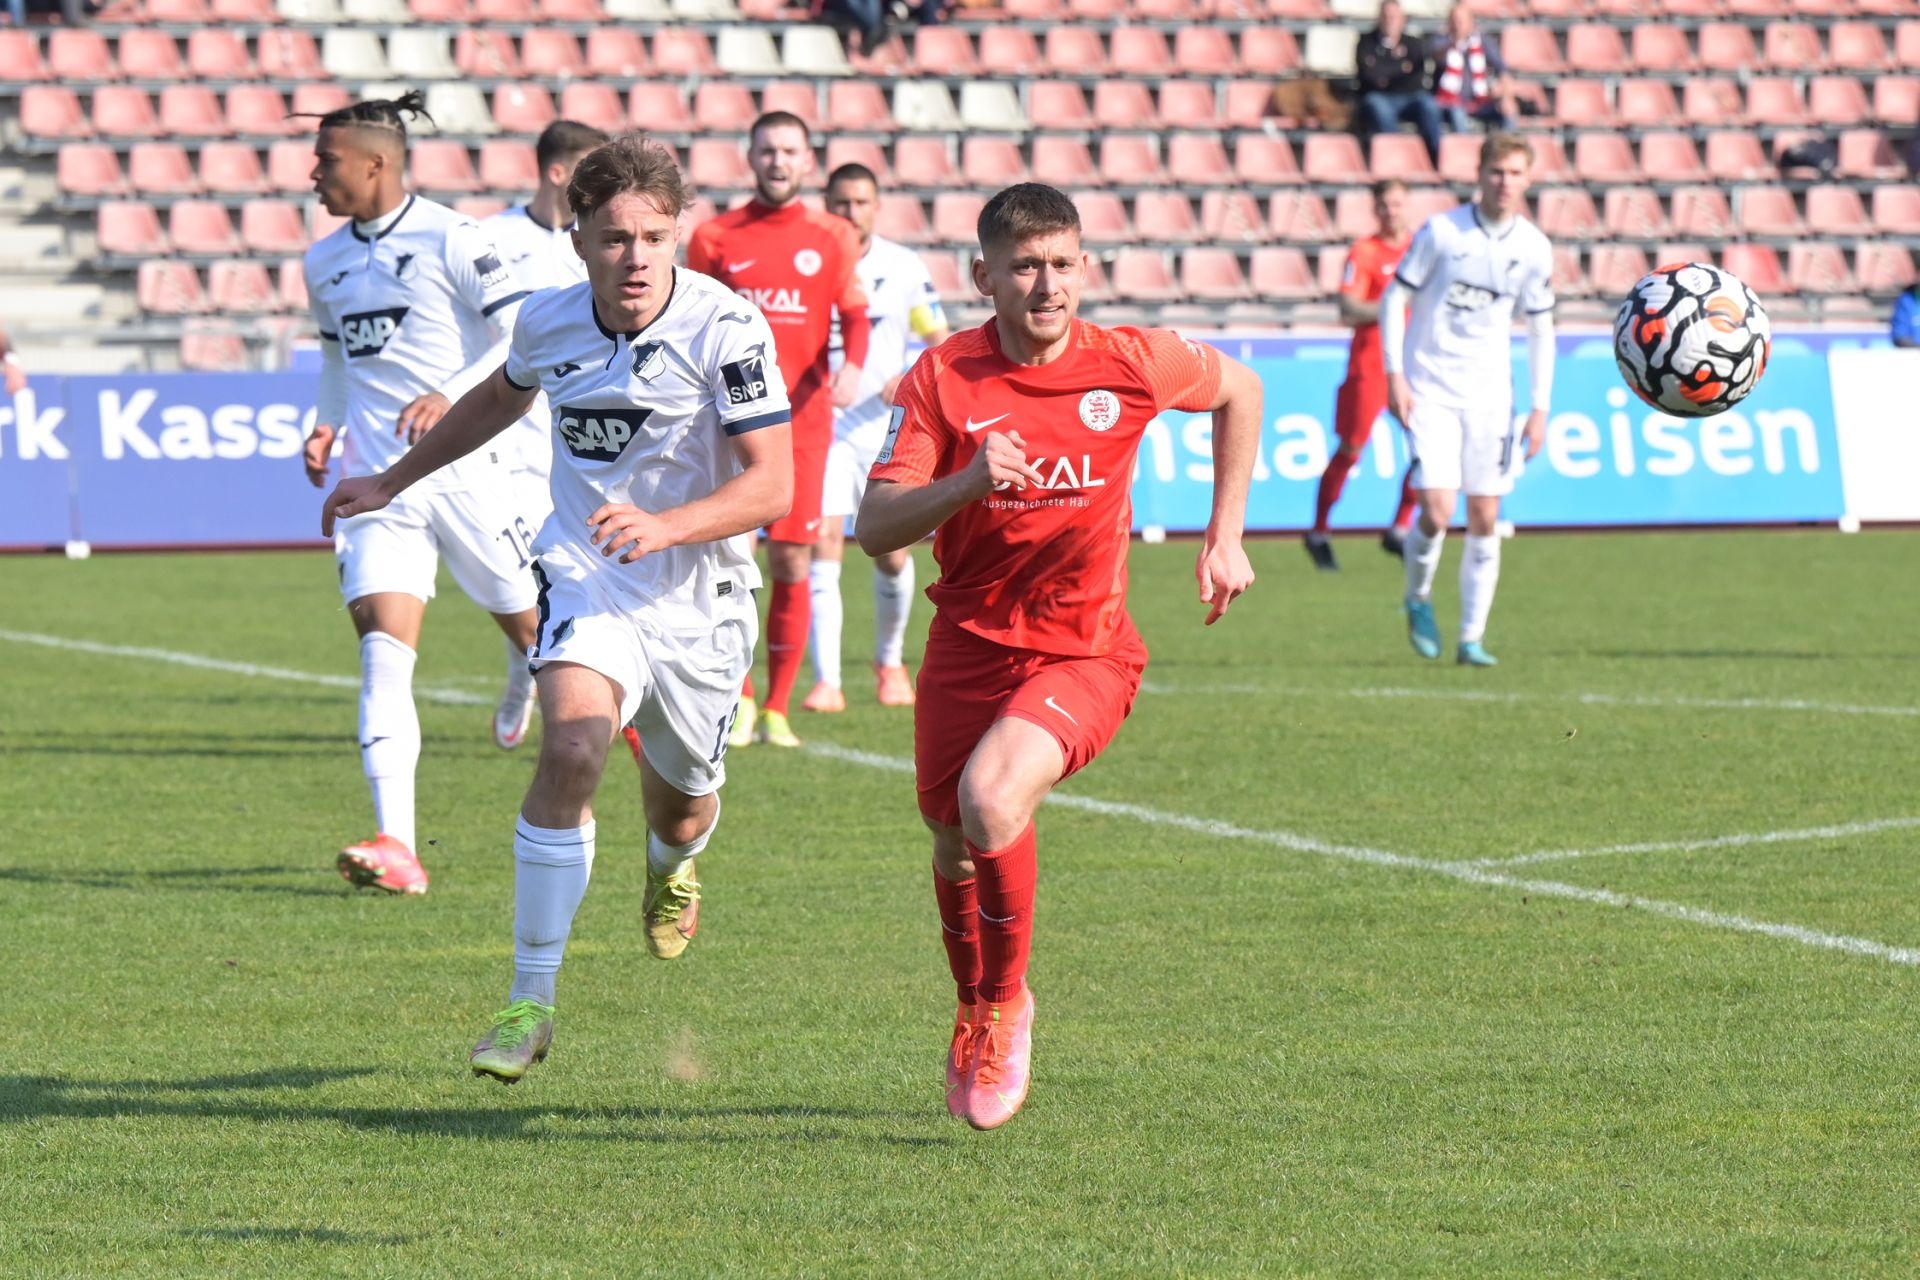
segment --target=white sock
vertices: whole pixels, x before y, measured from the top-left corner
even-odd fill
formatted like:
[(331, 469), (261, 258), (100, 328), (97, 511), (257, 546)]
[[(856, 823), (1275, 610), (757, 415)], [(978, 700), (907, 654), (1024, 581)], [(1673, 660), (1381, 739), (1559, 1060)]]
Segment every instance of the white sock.
[(876, 639), (875, 661), (877, 666), (898, 666), (902, 664), (905, 634), (911, 608), (915, 584), (915, 561), (909, 555), (898, 574), (887, 575), (876, 565), (873, 579)]
[(1404, 542), (1403, 556), (1406, 584), (1406, 600), (1410, 603), (1430, 600), (1432, 588), (1441, 559), (1447, 531), (1443, 528), (1429, 538), (1421, 521), (1416, 519)]
[(506, 684), (502, 702), (510, 701), (516, 705), (522, 704), (533, 695), (535, 680), (530, 668), (527, 651), (508, 637), (503, 637), (506, 648)]
[(421, 730), (410, 686), (417, 657), (415, 650), (388, 634), (374, 630), (360, 640), (362, 681), (359, 714), (359, 737), (364, 769), (371, 791), (377, 829), (416, 851), (415, 802), (415, 773), (421, 745)]
[(667, 845), (650, 831), (648, 836), (647, 853), (649, 869), (656, 875), (667, 876), (677, 872), (704, 850), (717, 827), (720, 814), (716, 795), (716, 808), (713, 820), (704, 831), (692, 841), (680, 846)]
[(844, 613), (840, 587), (841, 563), (816, 557), (812, 562), (809, 578), (811, 613), (811, 640), (817, 681), (836, 688), (842, 685), (842, 659), (841, 650)]
[(1496, 535), (1483, 536), (1468, 534), (1464, 542), (1464, 554), (1460, 568), (1461, 619), (1460, 638), (1462, 643), (1479, 641), (1483, 638), (1496, 591), (1500, 568), (1502, 540)]
[(508, 1002), (528, 997), (548, 1006), (554, 1004), (555, 983), (571, 924), (587, 889), (594, 857), (595, 824), (590, 818), (581, 828), (549, 829), (533, 826), (522, 816), (515, 828), (515, 975)]

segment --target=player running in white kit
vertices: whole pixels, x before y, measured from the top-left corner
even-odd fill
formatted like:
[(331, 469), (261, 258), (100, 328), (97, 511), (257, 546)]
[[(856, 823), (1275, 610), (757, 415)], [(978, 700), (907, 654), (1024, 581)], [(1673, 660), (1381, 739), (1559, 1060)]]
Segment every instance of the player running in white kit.
[[(423, 116), (417, 95), (359, 103), (321, 116), (312, 179), (327, 211), (351, 221), (308, 249), (303, 268), (324, 359), (316, 428), (304, 451), (308, 476), (320, 487), (337, 432), (345, 434), (343, 468), (346, 476), (366, 476), (388, 468), (431, 430), (456, 398), (497, 366), (525, 291), (473, 220), (403, 189), (407, 141), (403, 115)], [(341, 590), (360, 641), (362, 680), (358, 739), (375, 809), (377, 836), (341, 851), (336, 866), (351, 883), (395, 893), (422, 893), (429, 885), (416, 853), (415, 774), (422, 737), (411, 689), (419, 636), (441, 556), (465, 594), (494, 617), (513, 647), (533, 641), (535, 592), (524, 520), (513, 500), (500, 455), (489, 451), (451, 467), (385, 511), (342, 522), (335, 538)], [(502, 746), (502, 727), (524, 726), (535, 690), (524, 660), (513, 668), (493, 721)]]
[[(1421, 514), (1403, 547), (1409, 641), (1426, 658), (1439, 658), (1442, 644), (1431, 606), (1431, 590), (1460, 490), (1467, 492), (1467, 537), (1460, 575), (1461, 609), (1458, 662), (1470, 666), (1496, 665), (1482, 643), (1496, 588), (1502, 547), (1497, 528), (1501, 500), (1512, 488), (1520, 434), (1529, 460), (1543, 445), (1554, 370), (1552, 248), (1547, 238), (1523, 213), (1533, 164), (1530, 144), (1515, 134), (1493, 134), (1483, 144), (1476, 201), (1431, 218), (1415, 235), (1379, 305), (1390, 411), (1408, 428), (1414, 459), (1409, 483), (1420, 493)], [(1531, 388), (1529, 415), (1517, 430), (1513, 406), (1511, 332), (1516, 311), (1526, 314)]]
[(695, 932), (699, 899), (693, 864), (717, 825), (727, 737), (758, 630), (752, 591), (760, 584), (748, 533), (786, 514), (793, 498), (790, 404), (773, 353), (773, 333), (759, 310), (710, 278), (674, 266), (679, 215), (688, 197), (671, 153), (629, 134), (583, 158), (568, 190), (589, 282), (540, 294), (527, 304), (504, 364), (460, 402), (423, 445), (382, 475), (344, 481), (326, 503), (325, 521), (379, 508), (434, 471), (484, 446), (522, 416), (539, 390), (553, 404), (555, 510), (535, 541), (540, 630), (532, 652), (544, 717), (539, 764), (516, 827), (515, 973), (507, 1005), (469, 1057), (475, 1072), (516, 1081), (551, 1044), (555, 982), (572, 922), (587, 887), (595, 846), (592, 800), (618, 727), (632, 722), (642, 742), (642, 789), (649, 830), (645, 914), (649, 948), (664, 960), (680, 955)]
[[(950, 332), (934, 284), (916, 252), (872, 232), (880, 205), (877, 178), (868, 167), (851, 162), (834, 169), (826, 187), (826, 209), (854, 224), (864, 250), (856, 269), (869, 301), (870, 344), (856, 403), (835, 411), (835, 434), (825, 473), (821, 532), (810, 567), (811, 641), (817, 680), (802, 709), (817, 712), (844, 711), (841, 653), (843, 611), (841, 579), (845, 520), (858, 511), (868, 474), (887, 434), (895, 388), (910, 366), (909, 347), (916, 340), (928, 347), (938, 346)], [(915, 586), (915, 568), (910, 547), (874, 557), (875, 666), (877, 699), (882, 705), (909, 706), (914, 702), (913, 687), (903, 662), (904, 637)]]

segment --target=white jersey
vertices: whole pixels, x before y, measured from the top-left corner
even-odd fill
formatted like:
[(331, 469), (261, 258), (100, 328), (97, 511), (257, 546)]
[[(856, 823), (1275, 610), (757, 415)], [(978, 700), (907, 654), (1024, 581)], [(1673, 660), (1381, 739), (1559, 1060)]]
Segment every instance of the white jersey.
[[(867, 298), (872, 336), (856, 403), (835, 413), (836, 437), (844, 440), (866, 429), (883, 433), (892, 408), (881, 399), (886, 383), (909, 368), (908, 350), (914, 339), (923, 339), (948, 327), (936, 289), (925, 266), (914, 250), (875, 234), (856, 268)], [(843, 359), (836, 320), (830, 364), (837, 371)]]
[[(360, 476), (385, 470), (410, 448), (394, 431), (401, 409), (424, 393), (442, 390), (491, 348), (490, 318), (524, 298), (527, 293), (473, 220), (431, 200), (412, 195), (380, 230), (367, 235), (350, 221), (309, 248), (303, 262), (311, 309), (324, 342), (338, 343), (346, 382), (343, 419), (345, 475)], [(483, 451), (420, 482), (428, 491), (467, 487), (480, 468), (494, 468), (498, 456)]]
[(706, 496), (741, 470), (729, 442), (733, 436), (791, 421), (790, 405), (767, 320), (756, 307), (707, 275), (677, 267), (667, 304), (647, 327), (629, 335), (604, 328), (586, 283), (538, 293), (524, 306), (509, 348), (504, 375), (515, 387), (544, 390), (552, 406), (554, 511), (534, 541), (535, 559), (561, 561), (567, 573), (592, 575), (618, 600), (646, 610), (663, 630), (700, 629), (751, 606), (747, 593), (761, 585), (750, 535), (673, 547), (623, 565), (591, 543), (587, 517), (605, 503), (626, 503), (657, 513)]
[[(515, 206), (484, 219), (480, 225), (525, 288), (534, 291), (571, 285), (586, 280), (586, 267), (573, 245), (574, 224), (550, 228), (535, 220), (528, 206)], [(538, 398), (527, 416), (499, 438), (508, 466), (544, 477), (550, 472), (552, 456), (549, 408), (543, 396)]]
[(1481, 224), (1476, 204), (1470, 203), (1432, 217), (1417, 231), (1397, 268), (1396, 279), (1415, 293), (1408, 321), (1403, 367), (1416, 403), (1425, 398), (1458, 406), (1476, 403), (1497, 388), (1510, 397), (1512, 384), (1512, 327), (1517, 310), (1530, 315), (1554, 308), (1552, 247), (1546, 236), (1526, 217), (1517, 215), (1503, 233), (1494, 236)]

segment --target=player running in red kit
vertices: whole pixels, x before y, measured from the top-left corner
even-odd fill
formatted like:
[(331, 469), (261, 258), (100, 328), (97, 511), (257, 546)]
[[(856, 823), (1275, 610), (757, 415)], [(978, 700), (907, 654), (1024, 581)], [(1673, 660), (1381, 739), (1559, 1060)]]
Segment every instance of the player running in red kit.
[[(757, 736), (751, 680), (743, 695), (729, 743), (739, 747), (754, 739), (784, 746), (799, 746), (788, 722), (791, 691), (804, 661), (811, 620), (809, 579), (813, 546), (819, 539), (824, 478), (833, 436), (833, 409), (855, 403), (871, 337), (867, 304), (856, 269), (863, 252), (857, 231), (845, 220), (808, 208), (800, 200), (801, 185), (815, 164), (809, 126), (791, 112), (775, 111), (759, 116), (750, 131), (748, 161), (755, 178), (755, 196), (748, 204), (709, 220), (694, 231), (687, 246), (688, 267), (716, 278), (757, 305), (774, 329), (777, 362), (788, 387), (793, 412), (794, 487), (791, 511), (767, 529), (771, 598), (765, 634), (769, 681)], [(829, 378), (829, 342), (834, 311), (839, 313), (845, 363)]]
[[(1388, 178), (1375, 183), (1372, 189), (1379, 232), (1355, 243), (1347, 254), (1339, 301), (1341, 320), (1354, 329), (1346, 377), (1337, 394), (1334, 426), (1339, 443), (1321, 478), (1317, 493), (1314, 525), (1302, 540), (1317, 569), (1332, 571), (1339, 567), (1328, 539), (1330, 514), (1387, 403), (1387, 385), (1378, 320), (1379, 301), (1410, 241), (1406, 185), (1398, 179)], [(1417, 504), (1405, 481), (1392, 527), (1382, 535), (1383, 547), (1397, 557)]]
[(1025, 984), (1036, 876), (1035, 810), (1056, 783), (1093, 761), (1130, 711), (1148, 655), (1125, 610), (1131, 473), (1147, 423), (1164, 409), (1213, 413), (1214, 500), (1196, 574), (1211, 624), (1254, 579), (1241, 539), (1248, 485), (1262, 427), (1262, 389), (1251, 370), (1215, 350), (1162, 329), (1100, 328), (1075, 319), (1086, 271), (1077, 209), (1054, 188), (1027, 182), (997, 193), (980, 214), (973, 282), (993, 303), (995, 318), (926, 352), (905, 378), (857, 520), (857, 539), (870, 556), (909, 546), (933, 531), (940, 576), (927, 593), (936, 607), (920, 675), (915, 716), (915, 761), (920, 812), (933, 834), (935, 894), (959, 1006), (946, 1064), (948, 1109), (983, 1130), (1011, 1119), (1027, 1095), (1034, 1004)]

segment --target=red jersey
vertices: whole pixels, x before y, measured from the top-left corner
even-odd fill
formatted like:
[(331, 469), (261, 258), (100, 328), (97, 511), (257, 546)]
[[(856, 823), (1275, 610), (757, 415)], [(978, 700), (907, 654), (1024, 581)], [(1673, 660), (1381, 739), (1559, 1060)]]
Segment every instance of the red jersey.
[(972, 461), (987, 428), (1020, 434), (1030, 463), (1046, 481), (1044, 489), (1001, 488), (958, 510), (939, 527), (933, 545), (941, 576), (926, 592), (944, 618), (997, 644), (1067, 656), (1104, 656), (1134, 635), (1124, 604), (1131, 519), (1130, 487), (1138, 444), (1149, 421), (1165, 408), (1205, 411), (1217, 396), (1222, 373), (1218, 352), (1164, 329), (1103, 328), (1075, 320), (1066, 353), (1044, 366), (1014, 363), (1002, 353), (994, 320), (925, 352), (900, 385), (892, 427), (870, 477), (917, 486), (962, 470)]
[[(1357, 241), (1349, 250), (1342, 276), (1341, 293), (1371, 304), (1379, 302), (1410, 242), (1410, 237), (1396, 244), (1376, 235)], [(1385, 379), (1381, 334), (1377, 321), (1355, 327), (1350, 349), (1348, 377)]]
[(789, 389), (795, 428), (832, 432), (832, 410), (828, 388), (828, 350), (834, 309), (840, 310), (850, 361), (864, 365), (867, 344), (866, 299), (855, 268), (862, 255), (858, 234), (847, 220), (810, 209), (798, 201), (776, 210), (754, 201), (705, 222), (694, 230), (687, 247), (687, 266), (717, 279), (763, 311), (774, 333), (777, 361)]

